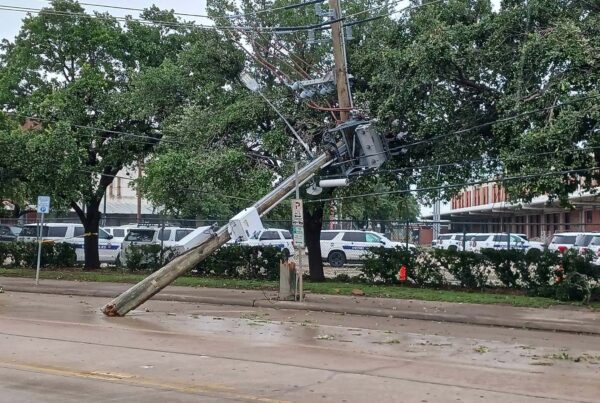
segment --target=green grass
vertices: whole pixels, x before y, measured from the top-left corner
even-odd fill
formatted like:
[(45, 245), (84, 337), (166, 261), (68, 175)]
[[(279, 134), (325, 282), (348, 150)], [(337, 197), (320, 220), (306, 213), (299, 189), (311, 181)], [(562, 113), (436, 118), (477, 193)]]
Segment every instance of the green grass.
[[(523, 307), (545, 308), (564, 303), (550, 298), (534, 297), (512, 293), (482, 292), (455, 290), (441, 290), (400, 286), (372, 285), (329, 281), (320, 283), (305, 282), (305, 291), (317, 294), (336, 295), (352, 295), (353, 290), (360, 289), (369, 297), (391, 298), (463, 303), (490, 304), (502, 304)], [(105, 270), (92, 272), (88, 272), (76, 269), (68, 270), (53, 270), (43, 269), (40, 278), (47, 279), (78, 281), (128, 283), (135, 283), (145, 278), (147, 274), (136, 274)], [(184, 277), (175, 280), (174, 285), (196, 287), (259, 290), (277, 290), (279, 281), (270, 281), (209, 277)], [(30, 269), (20, 269), (0, 268), (0, 276), (9, 277), (24, 277), (31, 278), (35, 277), (35, 271)], [(600, 303), (596, 302), (591, 305), (596, 309), (600, 309)]]

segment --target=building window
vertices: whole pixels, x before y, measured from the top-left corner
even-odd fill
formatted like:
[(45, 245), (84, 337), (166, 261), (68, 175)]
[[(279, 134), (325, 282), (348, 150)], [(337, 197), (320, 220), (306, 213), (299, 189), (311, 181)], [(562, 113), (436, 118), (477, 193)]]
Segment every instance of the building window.
[(564, 216), (565, 230), (570, 230), (570, 213), (564, 213)]
[(585, 211), (585, 223), (588, 224), (592, 224), (593, 220), (593, 212), (592, 210), (589, 210)]

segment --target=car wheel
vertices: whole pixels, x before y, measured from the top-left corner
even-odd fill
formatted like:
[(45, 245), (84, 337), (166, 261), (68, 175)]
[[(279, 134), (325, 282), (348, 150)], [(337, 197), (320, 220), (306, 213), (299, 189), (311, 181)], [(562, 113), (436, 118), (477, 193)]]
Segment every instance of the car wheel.
[(333, 251), (328, 255), (328, 260), (329, 264), (333, 267), (342, 267), (346, 262), (346, 257), (344, 253), (345, 252), (337, 251)]
[(448, 251), (456, 252), (458, 249), (456, 245), (451, 245), (448, 247)]

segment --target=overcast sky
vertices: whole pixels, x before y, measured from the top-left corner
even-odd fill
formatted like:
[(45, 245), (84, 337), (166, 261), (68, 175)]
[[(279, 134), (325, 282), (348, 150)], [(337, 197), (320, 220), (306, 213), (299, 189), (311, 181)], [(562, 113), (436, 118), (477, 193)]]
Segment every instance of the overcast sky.
[[(98, 4), (110, 5), (133, 8), (146, 8), (154, 4), (163, 9), (172, 9), (179, 13), (198, 14), (205, 14), (206, 0), (129, 0), (125, 2), (122, 0), (89, 0), (84, 2)], [(0, 38), (7, 38), (12, 40), (19, 30), (21, 25), (21, 21), (26, 14), (21, 12), (0, 10)], [(49, 1), (39, 0), (1, 0), (0, 4), (4, 6), (13, 6), (40, 9), (49, 5)], [(108, 12), (113, 15), (118, 16), (132, 15), (136, 17), (139, 13), (132, 11), (128, 11), (86, 6), (88, 12), (93, 11)], [(195, 20), (199, 23), (207, 24), (207, 20), (195, 19), (191, 17), (185, 17), (186, 20)]]

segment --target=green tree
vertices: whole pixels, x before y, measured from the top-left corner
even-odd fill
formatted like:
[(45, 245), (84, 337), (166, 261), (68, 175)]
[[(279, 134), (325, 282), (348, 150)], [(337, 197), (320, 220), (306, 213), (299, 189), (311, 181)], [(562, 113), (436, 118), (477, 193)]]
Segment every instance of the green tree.
[[(516, 199), (528, 199), (546, 193), (564, 200), (580, 183), (591, 188), (598, 172), (590, 169), (600, 162), (599, 152), (586, 149), (598, 145), (598, 111), (599, 79), (598, 47), (600, 36), (598, 7), (591, 1), (505, 0), (497, 12), (493, 11), (489, 0), (451, 0), (419, 7), (396, 20), (378, 23), (378, 34), (364, 41), (363, 52), (350, 53), (353, 70), (361, 72), (357, 86), (358, 96), (379, 119), (381, 131), (393, 135), (406, 133), (400, 145), (405, 144), (405, 154), (392, 163), (397, 167), (412, 167), (433, 164), (449, 164), (440, 169), (404, 169), (402, 175), (406, 181), (419, 187), (457, 183), (503, 174), (508, 176), (580, 169), (579, 174), (548, 176), (506, 183), (509, 193)], [(441, 191), (442, 197), (448, 199), (461, 189), (456, 187)], [(420, 193), (425, 201), (437, 196), (437, 191)]]
[(50, 194), (59, 209), (74, 209), (85, 228), (85, 268), (99, 268), (97, 232), (101, 216), (99, 206), (106, 189), (121, 169), (147, 159), (158, 145), (169, 136), (163, 132), (163, 123), (192, 98), (196, 101), (209, 98), (214, 91), (221, 91), (231, 77), (237, 75), (238, 55), (217, 32), (180, 24), (173, 14), (153, 7), (142, 12), (141, 21), (128, 18), (123, 26), (108, 14), (87, 14), (77, 2), (70, 0), (54, 0), (49, 8), (35, 16), (26, 17), (20, 32), (13, 43), (4, 39), (0, 61), (0, 105), (22, 120), (27, 116), (37, 117), (42, 129), (26, 132), (19, 130), (2, 130), (3, 141), (19, 144), (7, 163), (13, 170), (11, 178), (27, 185), (27, 195)]

